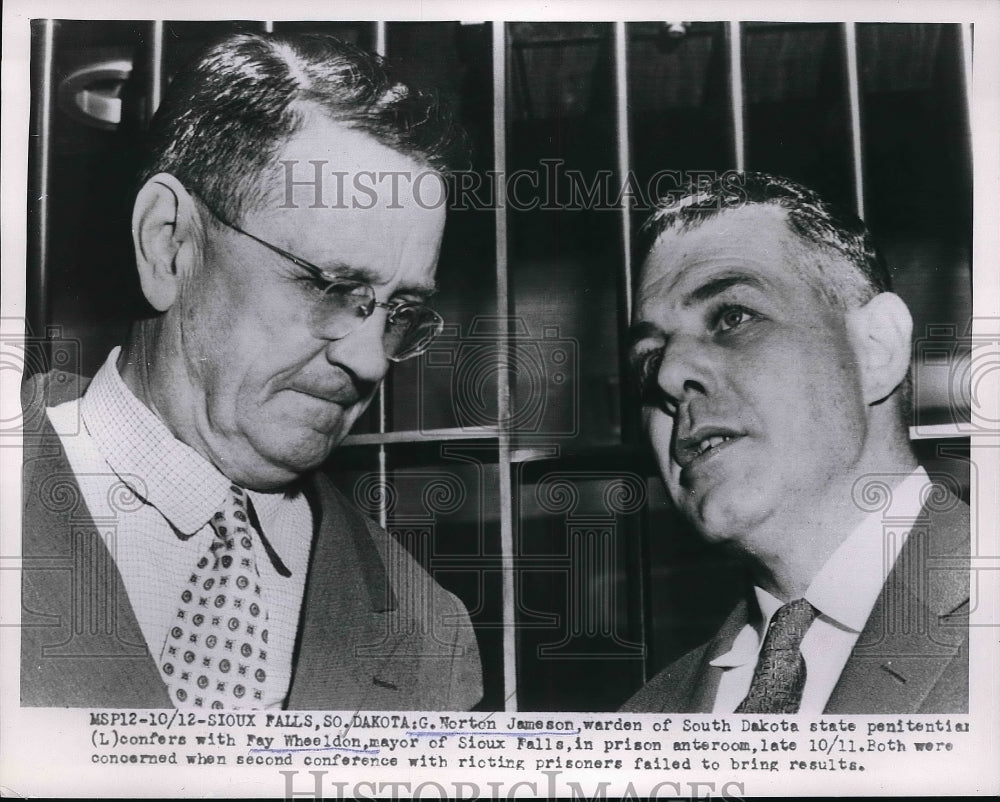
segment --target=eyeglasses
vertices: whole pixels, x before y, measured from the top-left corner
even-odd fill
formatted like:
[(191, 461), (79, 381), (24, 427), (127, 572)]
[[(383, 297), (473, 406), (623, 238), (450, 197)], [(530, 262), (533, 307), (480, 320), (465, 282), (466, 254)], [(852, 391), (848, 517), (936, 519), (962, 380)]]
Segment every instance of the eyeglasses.
[(437, 312), (421, 303), (411, 301), (381, 302), (376, 299), (374, 289), (366, 283), (337, 277), (303, 259), (228, 222), (199, 197), (202, 204), (224, 226), (256, 242), (308, 272), (323, 285), (312, 309), (310, 323), (312, 333), (316, 336), (329, 339), (341, 339), (357, 329), (381, 307), (388, 311), (383, 340), (383, 347), (387, 358), (393, 362), (400, 362), (422, 354), (443, 329), (444, 320)]

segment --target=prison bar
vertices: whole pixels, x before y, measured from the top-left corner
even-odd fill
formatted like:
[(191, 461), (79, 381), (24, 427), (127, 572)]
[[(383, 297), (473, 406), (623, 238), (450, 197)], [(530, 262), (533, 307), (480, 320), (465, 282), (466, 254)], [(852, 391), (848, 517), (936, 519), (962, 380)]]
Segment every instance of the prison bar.
[[(614, 22), (613, 27), (614, 46), (612, 51), (614, 75), (618, 172), (623, 191), (626, 186), (632, 164), (628, 82), (628, 26), (623, 22)], [(622, 191), (619, 211), (622, 247), (620, 291), (622, 295), (619, 338), (619, 344), (627, 342), (627, 332), (632, 320), (634, 287), (632, 257), (630, 193)], [(641, 557), (643, 550), (640, 543), (628, 550), (628, 575), (633, 578), (633, 586), (626, 595), (637, 614), (637, 628), (647, 656), (652, 652), (646, 647), (647, 572)], [(627, 366), (623, 357), (620, 369), (620, 400), (623, 420), (630, 400), (627, 381)], [(648, 680), (648, 660), (642, 660), (642, 681)], [(622, 437), (628, 437), (624, 420), (621, 427)], [(648, 534), (644, 526), (640, 538), (644, 539)]]
[(32, 187), (29, 197), (33, 202), (29, 207), (31, 222), (27, 250), (28, 286), (32, 290), (27, 311), (27, 335), (42, 337), (49, 323), (49, 282), (50, 278), (48, 244), (50, 225), (50, 177), (52, 109), (54, 92), (54, 73), (53, 69), (55, 28), (55, 20), (42, 20), (40, 33), (32, 37), (31, 47), (32, 67), (32, 85), (39, 88), (32, 94), (34, 101), (32, 111), (34, 118), (33, 135), (30, 139), (34, 166), (30, 179)]
[(746, 169), (745, 103), (744, 97), (741, 32), (741, 22), (733, 21), (726, 24), (727, 40), (729, 45), (730, 89), (731, 112), (735, 169), (741, 172)]
[(845, 59), (847, 71), (848, 104), (851, 133), (851, 147), (855, 196), (855, 211), (859, 218), (865, 219), (865, 205), (862, 140), (860, 90), (859, 65), (857, 43), (857, 28), (855, 23), (848, 22), (844, 24)]
[[(627, 49), (626, 26), (625, 22), (614, 22), (614, 39), (613, 58), (615, 77), (615, 99), (618, 172), (624, 191), (628, 178), (631, 162), (629, 121), (628, 116)], [(624, 317), (626, 321), (630, 321), (632, 316), (632, 297), (633, 293), (631, 255), (631, 226), (629, 202), (629, 193), (622, 191), (619, 210), (623, 252), (622, 267), (622, 281)]]
[[(377, 467), (379, 487), (385, 488), (378, 496), (378, 523), (385, 530), (388, 525), (388, 506), (390, 494), (388, 490), (388, 455), (385, 437), (390, 428), (391, 404), (389, 393), (389, 376), (379, 384), (376, 396), (377, 433), (381, 438), (377, 448)], [(386, 24), (383, 20), (374, 22), (373, 38), (375, 53), (384, 58), (387, 54), (387, 37)]]
[[(495, 216), (496, 310), (500, 324), (498, 332), (497, 379), (498, 451), (500, 546), (502, 563), (510, 568), (502, 571), (502, 634), (504, 711), (517, 711), (517, 664), (515, 622), (515, 588), (513, 566), (514, 552), (513, 493), (510, 426), (509, 321), (510, 313), (508, 271), (508, 224), (506, 203), (502, 200), (497, 205)], [(497, 175), (506, 176), (507, 153), (506, 119), (507, 55), (508, 47), (507, 23), (495, 21), (491, 23), (492, 43), (494, 169)]]
[(161, 103), (163, 88), (163, 68), (164, 64), (163, 53), (164, 23), (161, 19), (151, 23), (149, 53), (150, 63), (148, 72), (149, 82), (147, 90), (149, 100), (147, 110), (148, 118), (151, 118)]

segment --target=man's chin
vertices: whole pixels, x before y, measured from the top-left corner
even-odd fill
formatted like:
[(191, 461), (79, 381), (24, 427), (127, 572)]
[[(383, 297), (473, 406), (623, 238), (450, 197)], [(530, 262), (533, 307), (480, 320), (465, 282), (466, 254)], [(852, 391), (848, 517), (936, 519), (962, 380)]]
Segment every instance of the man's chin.
[(689, 502), (684, 511), (704, 540), (713, 543), (738, 543), (745, 540), (764, 517), (751, 491), (739, 492), (735, 495), (717, 489), (696, 497), (689, 497)]
[(330, 453), (343, 438), (330, 436), (321, 436), (314, 431), (311, 437), (302, 438), (295, 444), (286, 439), (279, 443), (263, 444), (257, 452), (259, 459), (245, 471), (249, 481), (244, 486), (257, 490), (276, 490), (288, 485), (302, 476), (319, 468), (326, 460)]

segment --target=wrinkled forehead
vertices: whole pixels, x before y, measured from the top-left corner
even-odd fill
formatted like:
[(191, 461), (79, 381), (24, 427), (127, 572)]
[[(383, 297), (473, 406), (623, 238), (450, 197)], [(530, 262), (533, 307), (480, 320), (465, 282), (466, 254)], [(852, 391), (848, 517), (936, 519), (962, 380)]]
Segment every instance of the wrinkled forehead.
[(815, 283), (818, 279), (816, 272), (808, 266), (807, 248), (788, 226), (785, 209), (770, 205), (749, 205), (733, 210), (722, 211), (705, 219), (668, 228), (658, 236), (641, 267), (637, 293), (638, 306), (655, 301), (668, 301), (691, 289), (692, 285), (728, 271), (735, 271), (759, 278), (764, 285), (776, 283), (785, 284)]

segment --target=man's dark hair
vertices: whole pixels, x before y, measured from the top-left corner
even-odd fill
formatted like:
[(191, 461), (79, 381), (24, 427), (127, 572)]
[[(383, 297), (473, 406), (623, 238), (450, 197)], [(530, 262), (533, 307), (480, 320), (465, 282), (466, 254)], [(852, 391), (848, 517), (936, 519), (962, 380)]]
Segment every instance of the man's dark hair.
[(710, 182), (692, 183), (684, 191), (661, 202), (639, 231), (636, 247), (637, 266), (645, 261), (661, 234), (669, 230), (686, 231), (725, 211), (748, 205), (774, 206), (785, 210), (785, 221), (813, 257), (817, 253), (841, 257), (855, 270), (846, 270), (835, 264), (814, 263), (822, 282), (822, 290), (831, 302), (846, 307), (861, 305), (878, 293), (892, 290), (891, 275), (866, 226), (855, 214), (826, 201), (813, 191), (786, 178), (759, 172), (729, 172)]
[(462, 147), (462, 134), (435, 96), (423, 93), (391, 77), (382, 59), (325, 34), (264, 34), (242, 33), (229, 35), (212, 44), (175, 76), (150, 126), (146, 159), (140, 173), (138, 186), (160, 171), (171, 173), (229, 222), (240, 222), (244, 214), (264, 203), (271, 183), (263, 179), (268, 168), (275, 166), (278, 152), (314, 111), (356, 130), (434, 170), (446, 173), (452, 153)]

